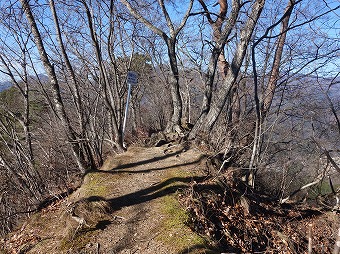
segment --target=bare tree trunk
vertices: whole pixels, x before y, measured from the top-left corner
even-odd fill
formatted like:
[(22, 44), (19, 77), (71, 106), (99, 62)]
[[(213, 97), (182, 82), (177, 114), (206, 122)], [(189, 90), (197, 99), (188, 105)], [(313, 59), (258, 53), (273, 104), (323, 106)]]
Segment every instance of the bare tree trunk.
[(181, 128), (182, 110), (183, 112), (182, 105), (182, 99), (180, 94), (179, 83), (179, 75), (177, 62), (177, 58), (175, 49), (176, 45), (176, 39), (173, 39), (169, 37), (165, 38), (167, 44), (169, 59), (170, 57), (170, 66), (172, 71), (172, 75), (170, 78), (170, 89), (173, 106), (173, 110), (172, 114), (171, 119), (168, 124), (166, 130), (166, 132), (170, 132), (175, 131), (179, 133), (183, 132), (182, 131)]
[[(208, 9), (203, 0), (198, 0), (206, 13), (206, 16), (212, 28), (212, 38), (214, 47), (211, 54), (209, 62), (208, 69), (206, 76), (205, 85), (205, 90), (203, 96), (201, 111), (201, 115), (206, 115), (210, 109), (211, 102), (212, 96), (212, 92), (217, 66), (219, 67), (219, 70), (223, 78), (225, 78), (230, 64), (226, 61), (224, 53), (224, 48), (227, 42), (229, 36), (236, 23), (239, 13), (241, 6), (240, 2), (235, 0), (232, 1), (232, 9), (230, 15), (227, 20), (225, 19), (227, 11), (227, 0), (219, 0), (218, 2), (220, 6), (220, 11), (217, 19), (214, 22)], [(226, 24), (222, 32), (222, 27), (225, 22)]]
[(255, 53), (255, 48), (259, 42), (265, 38), (272, 28), (274, 28), (278, 23), (271, 26), (261, 38), (256, 41), (252, 47), (252, 59), (253, 63), (254, 83), (254, 97), (256, 109), (256, 120), (254, 132), (254, 139), (253, 144), (252, 153), (249, 165), (249, 172), (247, 176), (247, 181), (250, 186), (254, 187), (255, 183), (256, 168), (254, 168), (255, 163), (255, 159), (259, 157), (260, 153), (261, 145), (262, 125), (269, 110), (275, 93), (277, 82), (279, 78), (279, 71), (282, 55), (284, 45), (286, 39), (286, 35), (288, 28), (289, 21), (293, 8), (295, 4), (295, 0), (289, 0), (286, 8), (284, 14), (281, 19), (281, 25), (280, 34), (278, 39), (275, 53), (272, 67), (270, 77), (261, 102), (259, 99), (258, 88), (258, 80), (256, 68)]
[(192, 131), (189, 137), (194, 138), (198, 132), (209, 133), (213, 127), (217, 120), (224, 107), (227, 100), (230, 95), (231, 90), (237, 78), (251, 38), (253, 32), (258, 19), (259, 18), (265, 3), (265, 0), (257, 0), (254, 4), (250, 15), (244, 27), (241, 32), (241, 36), (240, 41), (237, 46), (234, 56), (229, 69), (228, 70), (224, 81), (224, 85), (214, 99), (210, 104), (209, 111), (205, 114), (201, 114)]
[(172, 72), (172, 76), (170, 78), (170, 86), (173, 110), (172, 115), (170, 121), (167, 125), (166, 130), (168, 132), (175, 131), (182, 135), (181, 119), (183, 111), (182, 106), (182, 99), (180, 94), (179, 79), (178, 67), (177, 62), (176, 49), (177, 37), (179, 33), (183, 28), (187, 21), (194, 2), (193, 0), (190, 0), (189, 5), (180, 23), (176, 29), (170, 17), (168, 12), (165, 7), (164, 0), (158, 0), (159, 6), (160, 6), (168, 27), (169, 29), (169, 36), (162, 30), (149, 21), (136, 11), (129, 2), (125, 0), (120, 0), (127, 8), (133, 16), (141, 22), (152, 31), (159, 36), (164, 40), (167, 46), (168, 54), (170, 62), (170, 67)]
[(77, 82), (75, 74), (70, 61), (66, 52), (61, 33), (60, 28), (58, 17), (56, 12), (54, 0), (50, 0), (50, 6), (53, 18), (55, 25), (57, 38), (63, 59), (64, 59), (67, 70), (71, 78), (72, 82), (72, 94), (77, 111), (78, 116), (80, 125), (80, 127), (83, 131), (84, 127), (84, 123), (82, 111), (82, 104), (80, 95), (79, 90), (78, 82)]
[(61, 33), (60, 28), (58, 17), (56, 12), (54, 0), (50, 0), (50, 6), (53, 18), (55, 25), (57, 38), (61, 52), (63, 58), (68, 72), (71, 78), (71, 90), (73, 99), (78, 117), (79, 126), (81, 135), (80, 136), (82, 141), (82, 145), (86, 152), (88, 159), (91, 163), (91, 168), (96, 170), (96, 165), (95, 165), (90, 146), (86, 138), (86, 133), (84, 117), (83, 102), (82, 104), (81, 97), (78, 82), (74, 71), (66, 51), (63, 41)]
[(12, 117), (12, 119), (20, 124), (23, 129), (24, 133), (24, 137), (25, 145), (22, 144), (20, 140), (22, 138), (18, 138), (16, 128), (8, 130), (1, 119), (0, 125), (2, 130), (9, 134), (10, 132), (9, 138), (13, 141), (13, 145), (16, 149), (10, 149), (11, 146), (7, 144), (6, 139), (2, 138), (5, 142), (9, 150), (14, 157), (23, 157), (27, 164), (26, 168), (23, 164), (22, 170), (25, 175), (27, 175), (26, 182), (25, 186), (29, 186), (29, 188), (36, 198), (38, 199), (42, 197), (43, 189), (42, 179), (40, 174), (35, 165), (35, 159), (32, 146), (32, 138), (30, 126), (30, 116), (29, 93), (28, 78), (26, 61), (27, 39), (21, 47), (22, 52), (22, 56), (23, 60), (22, 64), (23, 72), (24, 72), (22, 76), (23, 86), (19, 84), (15, 78), (15, 75), (12, 71), (10, 67), (8, 62), (0, 54), (0, 59), (3, 65), (7, 71), (6, 73), (11, 79), (16, 88), (18, 89), (23, 99), (24, 107), (24, 111), (22, 116), (14, 113), (9, 108), (3, 108), (4, 111)]
[(269, 110), (273, 100), (276, 88), (277, 82), (279, 78), (280, 63), (282, 58), (283, 48), (285, 44), (288, 27), (290, 18), (293, 8), (295, 4), (295, 0), (289, 0), (285, 11), (284, 17), (281, 24), (280, 35), (278, 39), (271, 72), (270, 75), (267, 88), (266, 89), (263, 96), (262, 113), (262, 119), (266, 116)]
[(0, 119), (0, 135), (1, 147), (6, 149), (12, 157), (11, 163), (7, 162), (5, 157), (0, 154), (0, 165), (4, 167), (9, 173), (13, 175), (17, 182), (19, 187), (24, 189), (25, 191), (29, 191), (36, 200), (40, 200), (43, 196), (43, 186), (41, 177), (34, 164), (30, 155), (25, 146), (27, 144), (22, 144), (20, 140), (21, 140), (22, 136), (18, 134), (16, 126), (18, 122), (21, 126), (25, 126), (23, 120), (16, 116), (17, 115), (8, 110), (4, 109), (4, 111), (1, 110)]
[[(122, 109), (124, 106), (122, 107), (120, 102), (121, 98), (119, 94), (119, 90), (118, 86), (119, 86), (122, 79), (119, 71), (118, 70), (118, 66), (117, 62), (116, 57), (112, 48), (114, 48), (115, 29), (114, 28), (114, 7), (115, 5), (114, 0), (110, 0), (110, 22), (109, 33), (107, 41), (107, 50), (111, 63), (113, 67), (113, 72), (114, 78), (112, 96), (114, 98), (115, 104), (115, 108), (116, 112), (123, 112)], [(122, 30), (121, 25), (119, 20), (117, 20), (118, 24), (118, 28), (120, 32)], [(134, 50), (132, 46), (132, 51), (130, 61), (129, 65), (130, 64), (131, 64)], [(124, 116), (117, 118), (120, 119)], [(120, 113), (115, 113), (118, 114)]]
[(101, 50), (98, 42), (98, 38), (92, 21), (92, 16), (89, 8), (86, 2), (82, 0), (81, 2), (85, 8), (89, 27), (90, 32), (92, 41), (95, 51), (99, 69), (100, 73), (100, 83), (103, 89), (103, 95), (106, 105), (109, 109), (111, 127), (114, 133), (113, 134), (115, 138), (114, 142), (115, 142), (116, 147), (119, 151), (123, 151), (124, 149), (123, 147), (122, 132), (119, 127), (117, 116), (115, 111), (114, 102), (112, 95), (109, 90), (109, 84), (105, 67), (103, 62)]
[(59, 85), (54, 68), (52, 64), (49, 59), (43, 44), (43, 42), (32, 12), (31, 7), (28, 0), (20, 0), (21, 4), (31, 28), (32, 33), (42, 62), (49, 78), (52, 90), (54, 104), (57, 115), (60, 120), (63, 127), (66, 133), (69, 142), (71, 143), (72, 151), (77, 162), (79, 168), (82, 173), (86, 173), (86, 165), (82, 151), (80, 148), (75, 131), (72, 128), (68, 119), (62, 99), (60, 93)]
[[(29, 100), (29, 90), (27, 76), (26, 66), (23, 66), (24, 72), (23, 77), (24, 87), (22, 88), (16, 80), (8, 64), (1, 54), (0, 57), (1, 62), (6, 69), (7, 70), (6, 74), (8, 75), (13, 83), (20, 92), (24, 100), (24, 113), (22, 118), (15, 115), (14, 113), (7, 110), (16, 120), (20, 123), (24, 130), (25, 138), (29, 156), (31, 162), (33, 162), (34, 158), (32, 146), (32, 138), (30, 128), (30, 124), (29, 117), (30, 113)], [(26, 63), (26, 45), (24, 45), (23, 54), (23, 63)]]

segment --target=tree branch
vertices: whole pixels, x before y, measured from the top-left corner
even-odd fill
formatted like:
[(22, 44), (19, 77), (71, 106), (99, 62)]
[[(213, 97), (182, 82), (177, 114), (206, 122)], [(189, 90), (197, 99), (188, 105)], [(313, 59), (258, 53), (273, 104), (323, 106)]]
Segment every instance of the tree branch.
[(124, 0), (120, 0), (126, 7), (135, 18), (144, 24), (151, 30), (156, 34), (162, 37), (162, 38), (166, 38), (168, 37), (165, 32), (155, 26), (141, 15), (141, 14), (136, 11), (128, 1)]
[(162, 11), (167, 23), (167, 27), (168, 26), (170, 30), (170, 34), (174, 34), (175, 32), (174, 25), (173, 27), (173, 22), (172, 22), (168, 12), (165, 7), (164, 2), (164, 0), (158, 0), (160, 6), (162, 10)]

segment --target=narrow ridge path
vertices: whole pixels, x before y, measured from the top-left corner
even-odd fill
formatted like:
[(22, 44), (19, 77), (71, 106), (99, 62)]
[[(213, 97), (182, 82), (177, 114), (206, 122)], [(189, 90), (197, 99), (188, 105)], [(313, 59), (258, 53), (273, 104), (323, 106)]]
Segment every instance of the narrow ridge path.
[(205, 156), (197, 149), (190, 149), (184, 145), (169, 145), (147, 148), (133, 147), (123, 154), (116, 155), (108, 158), (100, 170), (86, 174), (80, 188), (66, 198), (36, 214), (19, 229), (16, 236), (23, 244), (16, 250), (27, 250), (21, 253), (81, 253), (148, 254), (215, 253), (208, 248), (205, 240), (191, 231), (185, 222), (189, 217), (180, 206), (177, 200), (177, 193), (189, 186), (190, 182), (204, 178)]

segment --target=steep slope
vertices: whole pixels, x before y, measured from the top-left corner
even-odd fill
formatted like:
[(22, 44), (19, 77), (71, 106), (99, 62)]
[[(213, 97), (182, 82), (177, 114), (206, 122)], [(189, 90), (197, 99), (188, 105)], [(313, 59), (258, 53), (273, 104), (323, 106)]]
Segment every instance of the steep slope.
[(135, 147), (122, 154), (114, 156), (108, 159), (99, 171), (90, 173), (85, 176), (82, 186), (67, 198), (53, 204), (34, 215), (18, 230), (2, 241), (6, 252), (15, 253), (174, 253), (215, 253), (208, 246), (206, 240), (192, 232), (186, 225), (188, 215), (178, 204), (176, 196), (179, 190), (187, 187), (191, 181), (204, 178), (203, 169), (205, 158), (198, 150), (190, 149), (184, 145), (167, 145), (162, 147), (144, 148)]

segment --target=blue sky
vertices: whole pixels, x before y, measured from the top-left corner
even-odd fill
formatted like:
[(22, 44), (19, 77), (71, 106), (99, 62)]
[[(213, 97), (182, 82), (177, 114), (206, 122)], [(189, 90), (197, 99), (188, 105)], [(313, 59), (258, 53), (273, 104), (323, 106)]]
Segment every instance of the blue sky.
[[(334, 39), (334, 43), (337, 43), (339, 46), (340, 28), (340, 9), (337, 10), (328, 15), (327, 19), (321, 19), (314, 23), (320, 28), (317, 28), (319, 31), (329, 35), (329, 37)], [(331, 0), (323, 1), (314, 0), (310, 1), (302, 1), (302, 4), (310, 3), (311, 11), (321, 12), (327, 10), (327, 8), (335, 8), (340, 5), (340, 1), (336, 0)], [(177, 23), (181, 20), (186, 10), (188, 5), (188, 1), (176, 1), (175, 0), (176, 4), (173, 9), (170, 4), (167, 7), (173, 21)], [(0, 26), (0, 35), (2, 40), (11, 47), (12, 45), (14, 50), (11, 54), (16, 53), (15, 43), (13, 39), (4, 28), (3, 26)], [(38, 73), (43, 73), (44, 70), (38, 60), (38, 55), (35, 49), (33, 47), (31, 50), (34, 54), (35, 59), (35, 63)], [(205, 1), (210, 9), (217, 12), (219, 7), (218, 5), (214, 7), (213, 6), (217, 1)], [(328, 6), (324, 6), (321, 10), (313, 10), (311, 6), (326, 2)], [(329, 65), (329, 68), (333, 68), (335, 72), (340, 65), (338, 60)], [(270, 7), (270, 1), (281, 2), (284, 7), (287, 0), (267, 0), (268, 7)], [(200, 10), (197, 0), (195, 0), (193, 11), (196, 12)], [(0, 8), (8, 4), (9, 1), (0, 0)], [(0, 81), (8, 80), (7, 76), (0, 73)], [(210, 29), (207, 24), (206, 38), (210, 38)], [(14, 67), (20, 68), (20, 63), (12, 61)], [(190, 19), (188, 24), (196, 25), (198, 24), (190, 23), (194, 20)], [(5, 22), (4, 18), (2, 16), (2, 22)], [(193, 31), (198, 28), (193, 27), (192, 30)], [(51, 25), (51, 30), (55, 29)], [(3, 69), (0, 64), (0, 68)], [(51, 21), (46, 20), (47, 22)], [(308, 7), (306, 4), (306, 8)]]

